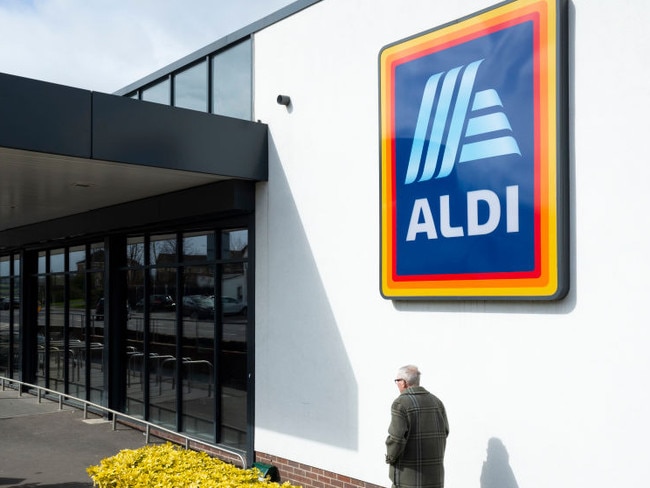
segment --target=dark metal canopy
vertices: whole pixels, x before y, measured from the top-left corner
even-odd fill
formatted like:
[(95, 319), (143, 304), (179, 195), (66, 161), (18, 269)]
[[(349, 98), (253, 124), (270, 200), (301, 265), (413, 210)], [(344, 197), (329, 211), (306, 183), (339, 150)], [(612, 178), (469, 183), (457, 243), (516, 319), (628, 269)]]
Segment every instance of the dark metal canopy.
[[(15, 245), (19, 234), (37, 235), (29, 229), (76, 215), (163, 196), (174, 192), (181, 194), (193, 188), (229, 181), (227, 193), (243, 187), (236, 182), (266, 181), (268, 174), (268, 127), (263, 124), (73, 88), (0, 73), (0, 248)], [(46, 238), (62, 238), (54, 232), (47, 232)], [(222, 210), (227, 210), (229, 203), (224, 201)]]

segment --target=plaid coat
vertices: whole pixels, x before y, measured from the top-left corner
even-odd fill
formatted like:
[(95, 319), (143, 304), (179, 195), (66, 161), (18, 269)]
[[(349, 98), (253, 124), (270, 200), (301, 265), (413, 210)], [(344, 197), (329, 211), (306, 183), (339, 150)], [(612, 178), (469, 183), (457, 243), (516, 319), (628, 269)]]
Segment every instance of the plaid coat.
[(391, 407), (391, 420), (386, 441), (386, 461), (389, 465), (389, 475), (394, 487), (399, 488), (444, 488), (444, 472), (443, 461), (449, 428), (444, 404), (435, 396), (422, 387), (416, 386), (405, 389), (394, 401)]

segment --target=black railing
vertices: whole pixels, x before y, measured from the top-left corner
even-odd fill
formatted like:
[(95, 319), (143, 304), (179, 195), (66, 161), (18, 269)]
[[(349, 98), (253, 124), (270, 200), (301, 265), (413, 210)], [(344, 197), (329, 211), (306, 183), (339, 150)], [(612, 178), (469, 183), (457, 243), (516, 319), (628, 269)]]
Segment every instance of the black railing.
[(232, 457), (239, 459), (242, 468), (248, 468), (245, 452), (210, 443), (138, 418), (130, 416), (124, 413), (54, 390), (13, 379), (0, 376), (1, 391), (10, 388), (18, 391), (19, 395), (25, 393), (32, 394), (35, 389), (39, 404), (44, 396), (48, 401), (47, 395), (58, 398), (59, 409), (63, 409), (63, 404), (82, 409), (86, 420), (89, 411), (98, 412), (105, 414), (112, 419), (112, 428), (116, 431), (118, 419), (122, 422), (142, 426), (145, 434), (145, 442), (149, 444), (152, 430), (158, 433), (164, 432), (174, 439), (183, 439), (186, 449), (189, 449), (192, 443), (207, 447), (209, 451), (220, 451)]

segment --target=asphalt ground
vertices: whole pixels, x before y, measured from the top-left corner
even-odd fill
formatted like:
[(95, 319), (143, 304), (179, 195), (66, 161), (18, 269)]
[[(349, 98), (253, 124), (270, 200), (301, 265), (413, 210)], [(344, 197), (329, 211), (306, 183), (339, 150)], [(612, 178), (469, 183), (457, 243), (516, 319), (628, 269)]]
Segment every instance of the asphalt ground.
[(42, 398), (40, 402), (36, 396), (25, 393), (21, 395), (14, 389), (0, 390), (0, 487), (43, 488), (84, 488), (94, 486), (86, 470), (89, 466), (98, 465), (103, 458), (110, 457), (125, 449), (138, 449), (146, 444), (145, 435), (140, 431), (118, 423), (114, 431), (112, 422), (89, 413), (85, 420), (83, 410), (64, 405), (60, 409), (58, 401), (52, 401)]

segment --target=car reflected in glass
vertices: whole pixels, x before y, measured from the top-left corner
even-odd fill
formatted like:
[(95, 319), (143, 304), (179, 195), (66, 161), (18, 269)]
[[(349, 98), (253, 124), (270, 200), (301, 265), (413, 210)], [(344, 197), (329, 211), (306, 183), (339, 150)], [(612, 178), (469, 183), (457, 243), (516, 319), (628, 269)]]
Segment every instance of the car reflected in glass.
[(182, 303), (183, 315), (188, 316), (194, 319), (210, 319), (214, 318), (215, 312), (214, 301), (210, 297), (202, 295), (191, 295), (183, 297)]
[(16, 309), (20, 308), (20, 298), (15, 296), (14, 295), (13, 301), (8, 297), (4, 296), (0, 298), (0, 309), (3, 310)]
[[(100, 298), (96, 304), (95, 313), (95, 317), (94, 315), (95, 320), (104, 321), (104, 298)], [(126, 315), (128, 321), (131, 317), (131, 309), (127, 301), (126, 306)]]
[[(153, 312), (162, 311), (170, 312), (171, 311), (175, 311), (176, 307), (176, 304), (172, 297), (168, 295), (151, 295), (149, 303), (149, 310)], [(144, 299), (140, 299), (136, 304), (135, 307), (136, 312), (144, 312)]]
[(245, 314), (247, 310), (247, 304), (233, 297), (226, 296), (222, 296), (222, 309), (224, 315), (234, 315)]

